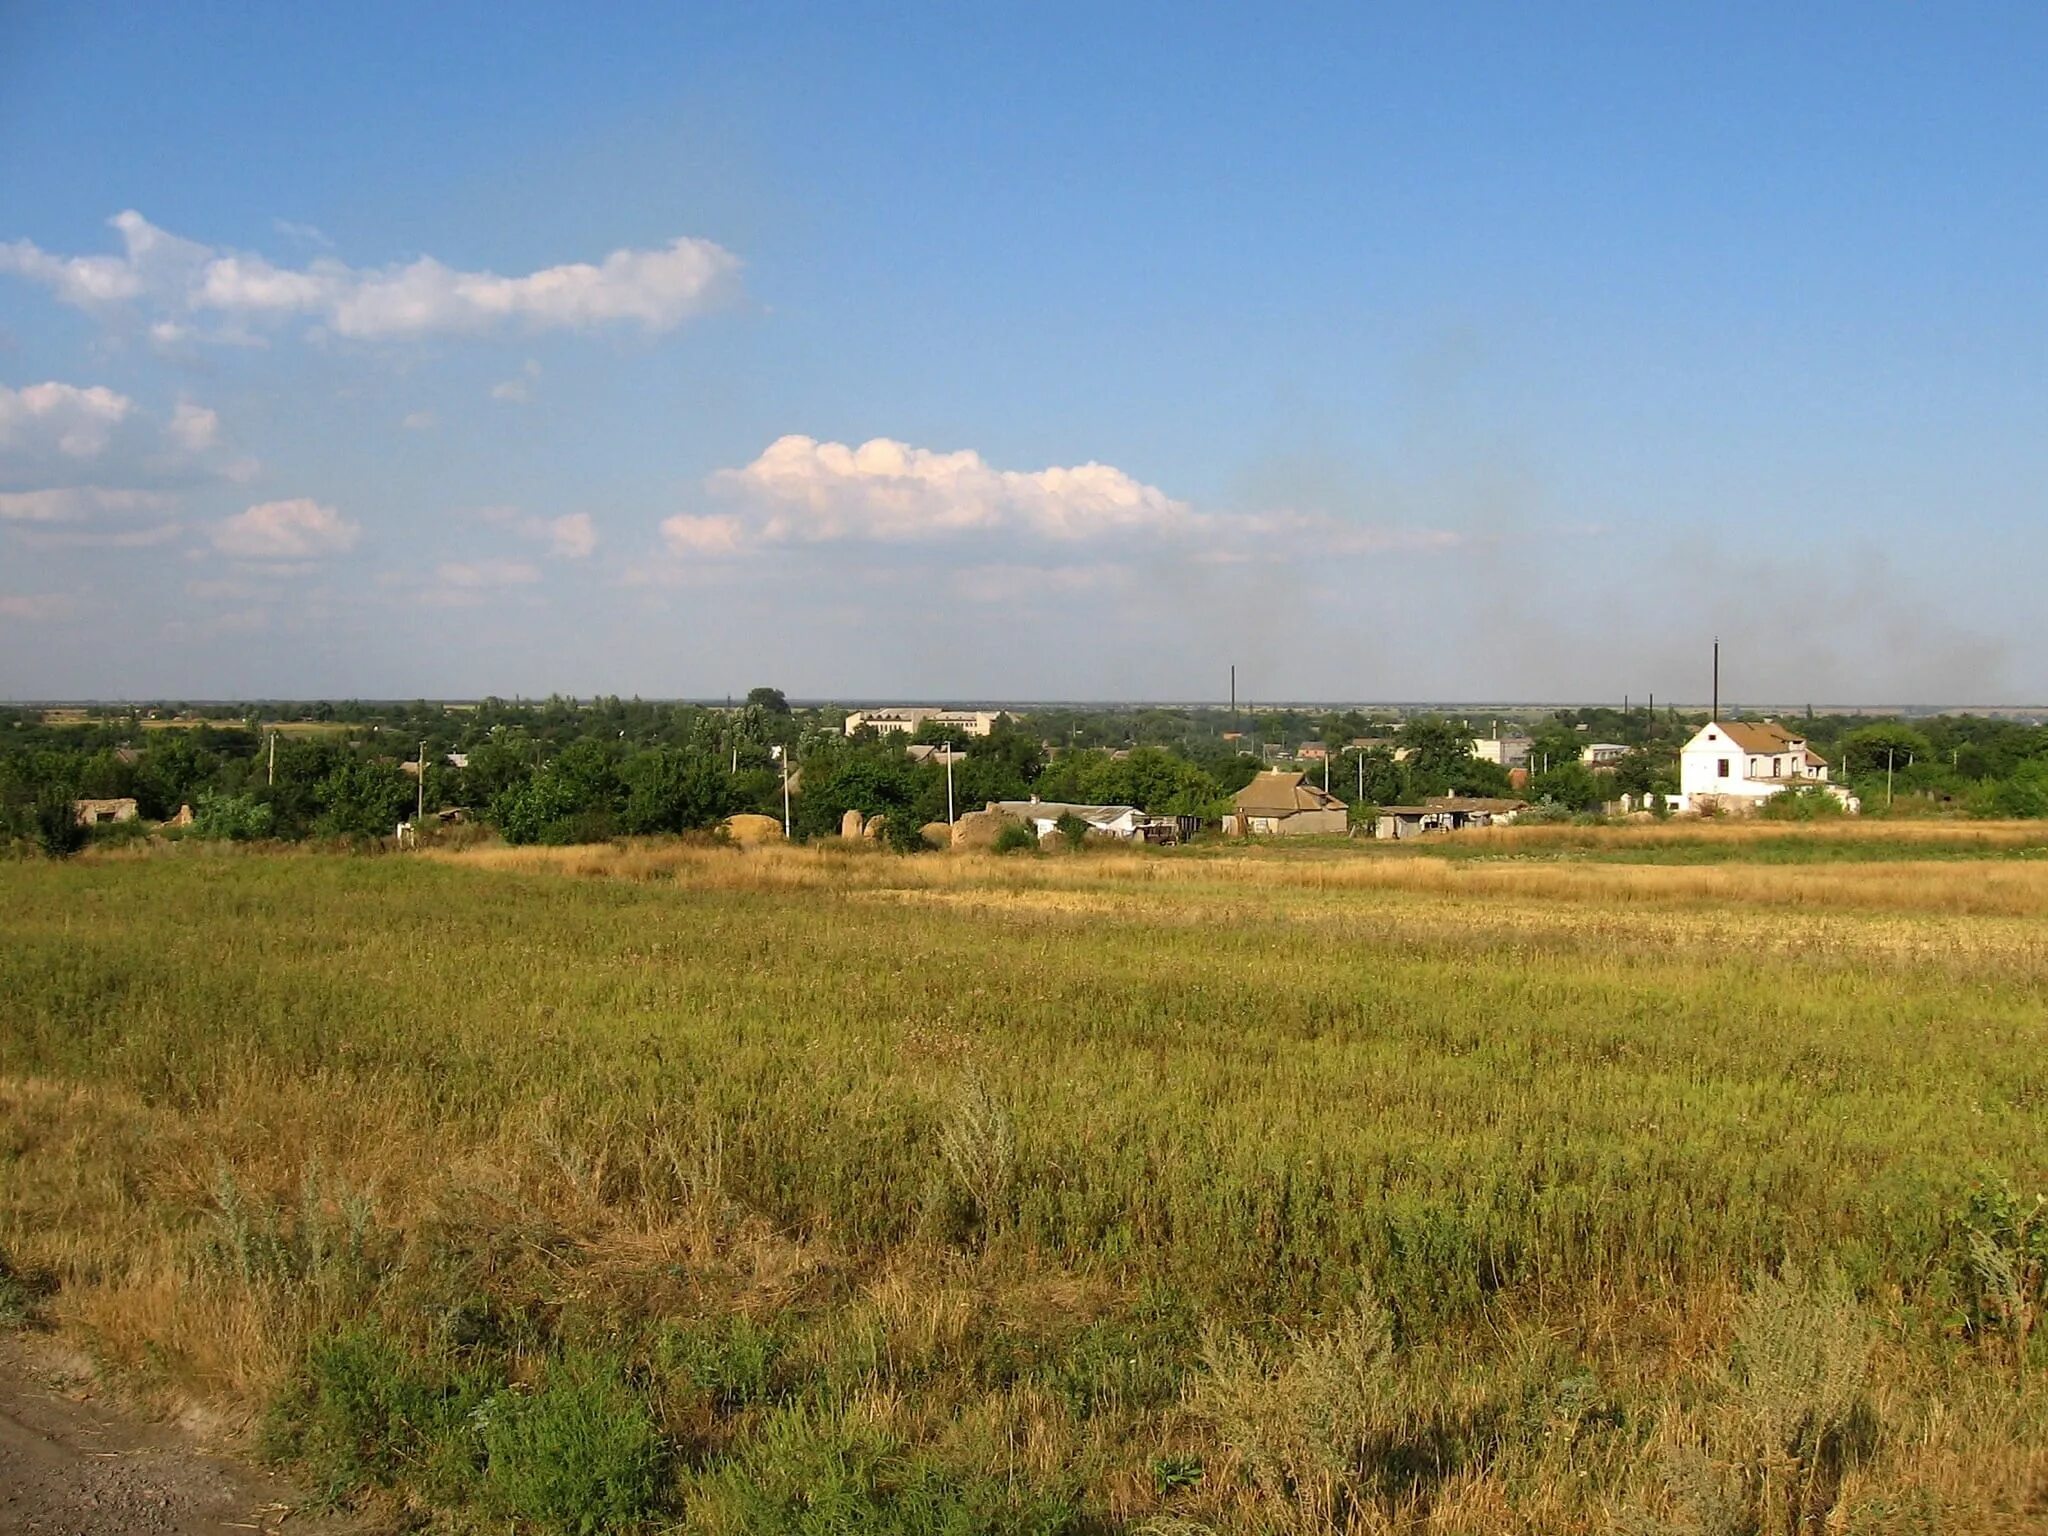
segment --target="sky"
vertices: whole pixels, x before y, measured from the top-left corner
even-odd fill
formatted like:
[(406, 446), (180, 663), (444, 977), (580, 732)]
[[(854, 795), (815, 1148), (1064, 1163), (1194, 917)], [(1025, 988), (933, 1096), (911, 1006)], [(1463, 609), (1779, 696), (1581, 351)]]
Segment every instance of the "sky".
[(1222, 699), (1232, 664), (1250, 700), (1705, 700), (1712, 637), (1722, 639), (1724, 698), (1856, 703), (2048, 701), (2048, 12), (2032, 5), (803, 6), (81, 6), (0, 0), (0, 698), (719, 696), (766, 684), (815, 700)]

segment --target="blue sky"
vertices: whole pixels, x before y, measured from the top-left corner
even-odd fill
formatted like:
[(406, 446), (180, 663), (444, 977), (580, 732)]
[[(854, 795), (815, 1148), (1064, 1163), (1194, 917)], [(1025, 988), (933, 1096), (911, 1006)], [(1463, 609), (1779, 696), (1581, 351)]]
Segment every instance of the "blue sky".
[(2047, 16), (2022, 6), (1477, 6), (1382, 9), (747, 7), (77, 7), (0, 4), (0, 696), (719, 694), (770, 681), (801, 697), (1218, 697), (1231, 661), (1255, 696), (1329, 699), (1701, 697), (1714, 632), (1734, 694), (1784, 701), (2034, 701), (2048, 695), (2040, 580), (2048, 550)]

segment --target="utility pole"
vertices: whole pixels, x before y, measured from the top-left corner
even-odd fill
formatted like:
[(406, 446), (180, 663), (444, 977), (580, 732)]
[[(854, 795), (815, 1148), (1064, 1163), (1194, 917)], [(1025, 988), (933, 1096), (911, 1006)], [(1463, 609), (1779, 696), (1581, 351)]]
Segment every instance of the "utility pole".
[(1887, 771), (1886, 802), (1888, 810), (1892, 805), (1893, 801), (1893, 783), (1895, 752), (1895, 748), (1887, 748)]
[(1713, 641), (1712, 700), (1710, 719), (1717, 722), (1719, 718), (1719, 650), (1718, 635)]
[(789, 749), (786, 744), (778, 749), (782, 760), (782, 770), (783, 826), (785, 841), (790, 840), (792, 833), (791, 802), (789, 779)]
[(416, 807), (415, 828), (424, 820), (425, 761), (426, 742), (422, 740), (419, 747), (418, 767), (416, 793)]
[(954, 754), (950, 738), (942, 749), (946, 768), (948, 807), (948, 826), (954, 825), (956, 820), (954, 794)]
[(277, 734), (274, 728), (269, 734), (267, 786), (274, 787), (275, 781), (275, 770)]
[(1364, 751), (1359, 751), (1356, 756), (1358, 779), (1358, 801), (1362, 804), (1364, 800), (1363, 777), (1363, 767)]

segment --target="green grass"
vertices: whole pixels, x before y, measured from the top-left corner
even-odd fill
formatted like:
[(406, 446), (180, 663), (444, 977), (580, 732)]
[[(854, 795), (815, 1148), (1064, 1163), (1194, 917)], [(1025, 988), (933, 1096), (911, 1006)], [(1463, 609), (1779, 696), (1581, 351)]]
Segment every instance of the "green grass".
[[(1593, 841), (1566, 857), (1643, 866), (1509, 900), (1266, 880), (1276, 858), (1012, 859), (975, 864), (699, 854), (675, 878), (581, 879), (454, 860), (176, 855), (0, 867), (0, 1080), (20, 1129), (0, 1149), (0, 1248), (56, 1270), (68, 1324), (187, 1390), (267, 1393), (282, 1405), (278, 1442), (340, 1496), (365, 1489), (570, 1531), (583, 1507), (609, 1522), (713, 1530), (1084, 1530), (1172, 1517), (1231, 1531), (1422, 1520), (1442, 1529), (1608, 1529), (1611, 1516), (1683, 1522), (1723, 1491), (1754, 1516), (1792, 1483), (1844, 1512), (1933, 1508), (1947, 1529), (1995, 1528), (2042, 1467), (2040, 1289), (2011, 1215), (2048, 1183), (2048, 952), (2038, 918), (1961, 916), (1929, 885), (1924, 912), (1830, 903), (1759, 912), (1659, 887), (1689, 850)], [(1829, 1361), (1760, 1375), (1738, 1345), (1757, 1305), (1847, 1331)], [(1965, 848), (1790, 836), (1698, 847), (1754, 864), (1962, 856)], [(217, 1358), (148, 1310), (153, 1284), (246, 1325), (251, 1343)], [(1989, 1190), (2018, 1192), (2001, 1210), (2020, 1275), (2003, 1302), (1969, 1233)], [(1807, 1400), (1862, 1427), (1776, 1445), (1756, 1424)], [(1369, 1302), (1386, 1336), (1354, 1358), (1344, 1320)], [(56, 1161), (78, 1144), (102, 1146), (106, 1178)], [(1779, 1274), (1830, 1276), (1828, 1291), (1773, 1293)]]

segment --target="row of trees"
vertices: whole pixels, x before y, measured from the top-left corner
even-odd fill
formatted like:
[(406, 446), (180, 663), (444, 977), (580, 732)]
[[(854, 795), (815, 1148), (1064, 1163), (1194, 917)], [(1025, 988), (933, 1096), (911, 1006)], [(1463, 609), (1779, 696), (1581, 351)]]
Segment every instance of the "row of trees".
[[(161, 822), (190, 805), (198, 835), (242, 838), (385, 835), (423, 799), (429, 810), (461, 806), (518, 842), (562, 842), (706, 828), (739, 811), (783, 815), (783, 762), (791, 766), (794, 829), (801, 838), (835, 833), (846, 809), (886, 815), (901, 837), (948, 814), (947, 772), (939, 760), (911, 761), (902, 735), (842, 734), (843, 711), (793, 709), (777, 689), (759, 689), (729, 709), (617, 700), (330, 707), (334, 719), (274, 729), (237, 717), (166, 729), (138, 715), (51, 725), (31, 711), (0, 711), (0, 834), (62, 842), (74, 798), (135, 798), (142, 818)], [(1216, 818), (1264, 761), (1223, 731), (1224, 710), (1071, 710), (1002, 723), (988, 738), (964, 738), (933, 721), (915, 739), (962, 748), (952, 773), (952, 806), (961, 811), (1003, 798), (1133, 804), (1153, 813)], [(1969, 716), (1913, 722), (1822, 716), (1801, 726), (1868, 806), (1946, 806), (1991, 815), (2048, 816), (2048, 729)], [(1677, 748), (1699, 722), (1667, 711), (1562, 711), (1533, 725), (1532, 777), (1513, 792), (1576, 812), (1628, 794), (1675, 793)], [(1511, 791), (1507, 771), (1473, 757), (1467, 723), (1430, 715), (1395, 722), (1342, 714), (1294, 722), (1325, 734), (1328, 787), (1357, 806), (1409, 803), (1443, 793), (1494, 795)], [(1578, 759), (1587, 740), (1622, 741), (1631, 749), (1611, 772), (1591, 773)], [(407, 770), (425, 752), (424, 786)]]

